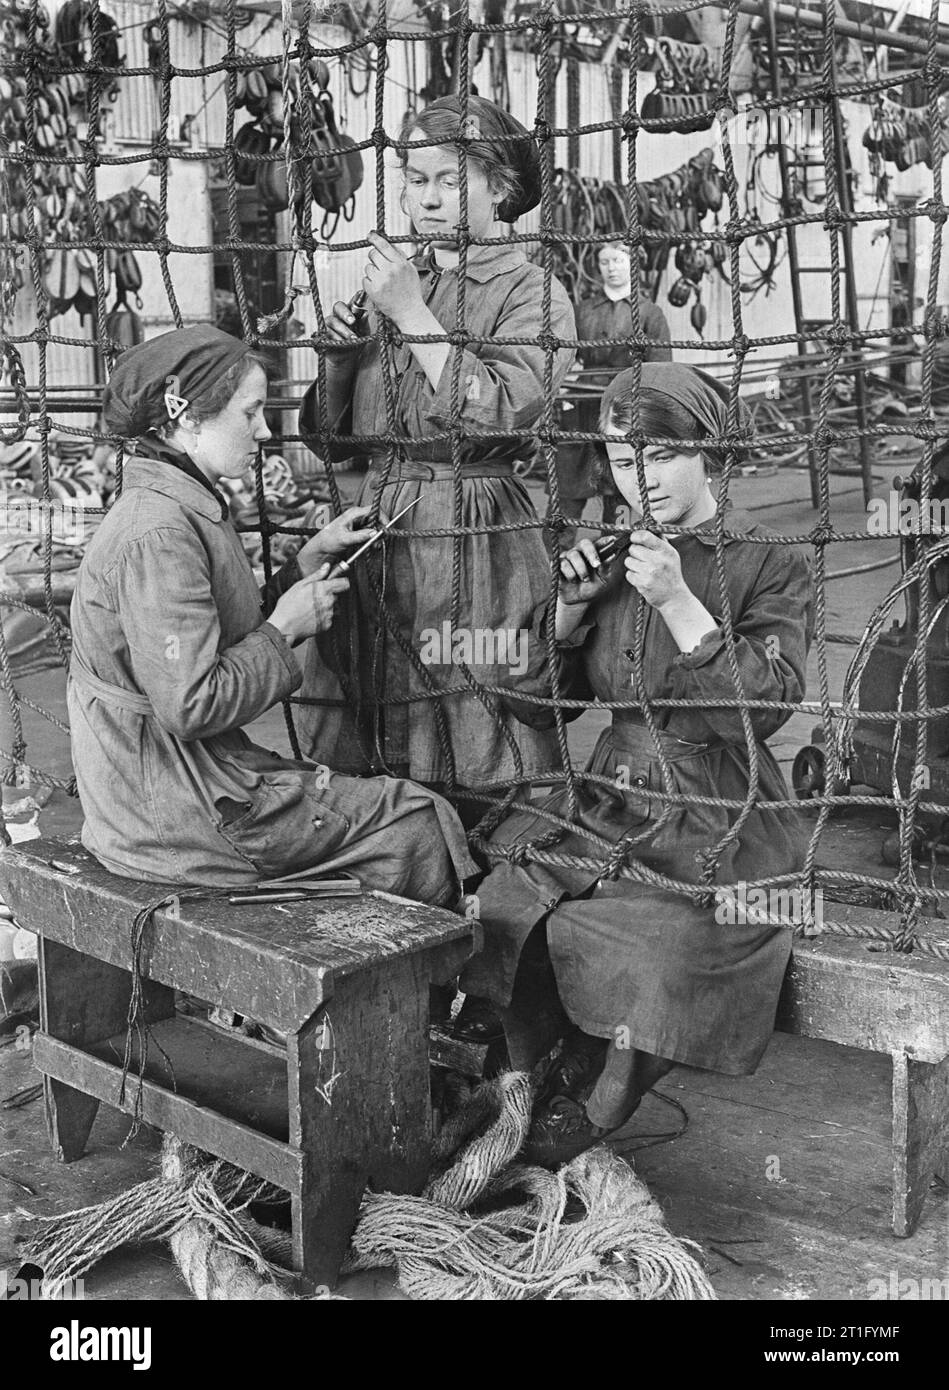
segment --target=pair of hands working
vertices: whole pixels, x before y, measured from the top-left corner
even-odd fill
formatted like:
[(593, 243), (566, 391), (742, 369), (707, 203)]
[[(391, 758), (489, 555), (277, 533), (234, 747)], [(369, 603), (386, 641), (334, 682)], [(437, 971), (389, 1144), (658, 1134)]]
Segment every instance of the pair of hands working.
[[(626, 581), (637, 589), (651, 606), (660, 608), (667, 602), (690, 592), (683, 579), (680, 558), (674, 546), (664, 537), (644, 529), (632, 531), (624, 560)], [(604, 564), (592, 539), (586, 538), (561, 557), (560, 568), (564, 583), (561, 587), (561, 602), (566, 606), (587, 604), (602, 594), (609, 563)]]
[[(370, 245), (362, 287), (375, 309), (386, 316), (403, 332), (411, 332), (420, 315), (427, 320), (432, 318), (423, 298), (420, 279), (416, 268), (400, 248), (392, 244), (374, 230), (366, 234)], [(362, 341), (355, 316), (348, 303), (337, 301), (325, 321), (327, 335), (341, 346), (353, 346)], [(430, 328), (427, 322), (418, 331), (427, 332)], [(436, 323), (435, 333), (443, 331)]]
[[(663, 536), (644, 529), (632, 531), (624, 561), (626, 582), (638, 591), (649, 605), (659, 612), (681, 652), (692, 652), (703, 637), (717, 629), (717, 622), (687, 585), (683, 576), (680, 557), (674, 545)], [(555, 632), (558, 640), (564, 640), (579, 626), (588, 605), (604, 593), (608, 565), (603, 563), (592, 540), (585, 539), (561, 557), (560, 570), (563, 582), (557, 604)]]
[[(304, 578), (287, 590), (278, 600), (267, 621), (292, 644), (326, 630), (331, 626), (338, 597), (350, 588), (346, 577), (329, 577), (335, 562), (376, 535), (378, 528), (368, 528), (363, 525), (371, 510), (367, 507), (353, 506), (331, 521), (302, 547), (296, 558)], [(379, 526), (387, 519), (381, 516)]]
[[(445, 328), (434, 315), (425, 301), (419, 276), (415, 267), (402, 250), (371, 230), (367, 235), (370, 248), (361, 288), (375, 309), (391, 321), (402, 334), (423, 336), (444, 335)], [(363, 342), (364, 325), (359, 324), (349, 304), (338, 300), (326, 320), (327, 335), (340, 348), (352, 348)], [(451, 351), (447, 342), (412, 342), (408, 345), (433, 390), (437, 388)]]

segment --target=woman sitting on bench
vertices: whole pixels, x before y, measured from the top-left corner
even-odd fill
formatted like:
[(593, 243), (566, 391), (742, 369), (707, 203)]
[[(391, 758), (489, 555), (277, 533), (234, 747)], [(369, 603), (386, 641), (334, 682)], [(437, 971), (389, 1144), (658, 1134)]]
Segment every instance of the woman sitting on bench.
[[(640, 673), (647, 699), (693, 701), (692, 708), (652, 707), (671, 781), (666, 785), (653, 735), (638, 709), (615, 710), (587, 769), (603, 780), (577, 783), (578, 822), (602, 843), (524, 810), (501, 824), (493, 841), (513, 851), (477, 888), (486, 946), (462, 976), (462, 988), (475, 997), (462, 1013), (460, 1028), (491, 1028), (480, 998), (501, 1009), (513, 1065), (532, 1066), (561, 1037), (562, 1047), (542, 1084), (525, 1158), (551, 1166), (566, 1160), (624, 1124), (648, 1089), (677, 1062), (737, 1075), (754, 1071), (773, 1029), (777, 1000), (790, 949), (788, 930), (742, 919), (720, 925), (713, 907), (655, 883), (608, 874), (603, 840), (619, 849), (628, 841), (630, 863), (677, 881), (700, 883), (703, 853), (726, 837), (748, 792), (751, 754), (756, 755), (760, 801), (785, 800), (789, 793), (765, 740), (790, 717), (787, 710), (749, 709), (751, 746), (739, 710), (715, 705), (739, 695), (721, 619), (726, 597), (734, 628), (734, 655), (744, 700), (797, 702), (803, 697), (810, 628), (810, 575), (805, 559), (788, 545), (725, 539), (722, 594), (715, 541), (716, 500), (707, 476), (720, 467), (715, 451), (695, 444), (727, 433), (727, 392), (701, 371), (674, 364), (645, 364), (641, 369), (640, 418), (634, 421), (632, 370), (617, 376), (602, 398), (600, 430), (624, 436), (635, 427), (669, 442), (643, 447), (644, 485), (654, 523), (699, 529), (697, 535), (666, 537), (656, 530), (636, 529), (613, 562), (604, 564), (590, 539), (562, 557), (555, 631), (563, 663), (560, 693), (571, 698), (628, 701), (641, 697), (631, 678)], [(718, 859), (717, 883), (749, 882), (794, 871), (803, 855), (791, 814), (755, 806)], [(606, 445), (615, 484), (637, 518), (642, 512), (635, 447), (619, 437)], [(542, 607), (535, 615), (529, 667), (521, 689), (546, 694)], [(530, 842), (549, 855), (601, 859), (600, 871), (531, 859)], [(727, 510), (725, 532), (763, 534), (750, 516)], [(727, 805), (672, 804), (649, 795), (661, 793), (726, 799)], [(569, 819), (568, 792), (560, 789), (541, 809)], [(520, 705), (520, 717), (536, 717), (543, 707)], [(638, 632), (642, 635), (642, 661), (634, 660)]]
[(290, 695), (303, 680), (294, 646), (328, 627), (346, 579), (329, 577), (330, 562), (373, 534), (359, 527), (367, 509), (352, 508), (324, 528), (261, 592), (216, 482), (242, 475), (271, 434), (265, 421), (266, 375), (261, 362), (244, 343), (207, 325), (164, 334), (121, 355), (104, 396), (104, 419), (109, 432), (131, 442), (121, 494), (92, 539), (80, 569), (71, 611), (73, 643), (68, 696), (74, 766), (84, 814), (82, 843), (111, 872), (133, 878), (215, 886), (253, 882), (313, 867), (329, 873), (351, 872), (366, 886), (441, 905), (457, 902), (462, 879), (475, 871), (457, 815), (440, 797), (407, 781), (383, 777), (361, 780), (278, 755), (252, 743), (241, 728)]

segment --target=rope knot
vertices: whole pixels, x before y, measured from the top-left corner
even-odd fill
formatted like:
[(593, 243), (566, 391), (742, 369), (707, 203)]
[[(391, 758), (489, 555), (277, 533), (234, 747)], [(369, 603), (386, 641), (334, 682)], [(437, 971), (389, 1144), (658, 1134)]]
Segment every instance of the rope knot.
[(695, 861), (700, 869), (703, 884), (709, 884), (714, 877), (717, 869), (719, 854), (716, 849), (704, 849), (695, 852)]
[(738, 111), (727, 88), (722, 88), (711, 104), (716, 118), (726, 124), (737, 117)]
[(545, 352), (549, 351), (553, 353), (557, 352), (562, 345), (561, 340), (549, 330), (544, 329), (537, 335), (536, 340), (537, 344), (543, 348)]
[(828, 343), (842, 347), (849, 346), (854, 339), (850, 329), (841, 322), (829, 325), (821, 331), (821, 335)]
[(622, 869), (626, 866), (633, 847), (627, 843), (621, 843), (614, 846), (609, 855), (607, 862), (600, 880), (613, 881), (617, 880)]

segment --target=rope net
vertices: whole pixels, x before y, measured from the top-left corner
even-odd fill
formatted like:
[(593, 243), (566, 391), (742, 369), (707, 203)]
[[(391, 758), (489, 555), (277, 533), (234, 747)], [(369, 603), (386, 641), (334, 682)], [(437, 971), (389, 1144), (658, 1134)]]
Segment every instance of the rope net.
[[(573, 701), (560, 688), (552, 622), (545, 626), (551, 693), (517, 698), (553, 711), (559, 762), (542, 781), (568, 790), (567, 817), (541, 812), (551, 832), (514, 848), (489, 843), (489, 834), (528, 784), (502, 685), (482, 682), (459, 660), (449, 687), (418, 658), (418, 633), (400, 631), (377, 584), (380, 622), (419, 678), (416, 694), (374, 697), (379, 711), (431, 701), (451, 797), (477, 801), (485, 813), (472, 838), (491, 861), (517, 857), (646, 882), (711, 904), (720, 858), (757, 806), (810, 816), (807, 857), (797, 878), (763, 878), (745, 888), (799, 888), (807, 904), (818, 886), (854, 900), (869, 890), (902, 914), (900, 929), (823, 925), (944, 954), (917, 926), (949, 890), (919, 882), (916, 859), (925, 816), (945, 816), (946, 798), (925, 796), (949, 703), (933, 703), (945, 630), (945, 537), (921, 523), (941, 497), (938, 463), (946, 442), (942, 237), (946, 216), (942, 182), (949, 38), (939, 2), (912, 6), (900, 29), (889, 10), (824, 1), (792, 7), (753, 0), (600, 7), (577, 0), (338, 4), (283, 0), (194, 4), (6, 1), (0, 5), (0, 311), (5, 532), (31, 544), (32, 578), (1, 591), (0, 674), (10, 711), (3, 784), (75, 790), (75, 782), (28, 755), (23, 708), (66, 725), (23, 693), (25, 666), (10, 642), (15, 618), (44, 622), (45, 670), (68, 664), (67, 571), (81, 550), (64, 519), (79, 514), (88, 531), (122, 489), (123, 443), (104, 434), (97, 414), (102, 387), (120, 352), (142, 335), (206, 318), (213, 286), (218, 322), (278, 360), (272, 403), (285, 428), (257, 463), (240, 524), (265, 580), (314, 528), (311, 502), (336, 515), (352, 492), (352, 472), (332, 461), (382, 454), (373, 518), (386, 480), (416, 442), (399, 423), (396, 354), (405, 339), (384, 315), (377, 326), (386, 426), (373, 436), (338, 433), (326, 410), (327, 315), (359, 286), (371, 226), (409, 253), (420, 245), (399, 206), (402, 115), (445, 93), (489, 95), (525, 123), (541, 151), (541, 206), (502, 238), (469, 234), (466, 161), (460, 160), (458, 316), (442, 333), (408, 340), (449, 344), (450, 408), (447, 426), (424, 441), (448, 444), (458, 505), (453, 524), (437, 531), (395, 529), (386, 548), (450, 535), (454, 563), (445, 578), (444, 617), (454, 631), (463, 602), (462, 543), (474, 533), (539, 530), (550, 552), (550, 600), (558, 593), (557, 537), (579, 520), (564, 513), (558, 486), (557, 448), (601, 441), (597, 431), (570, 429), (570, 391), (554, 388), (557, 352), (617, 346), (617, 339), (558, 338), (551, 313), (555, 276), (575, 303), (597, 283), (596, 254), (604, 244), (626, 247), (646, 295), (674, 308), (672, 354), (711, 369), (729, 388), (728, 431), (708, 443), (721, 452), (720, 502), (748, 472), (748, 459), (807, 467), (815, 521), (799, 534), (744, 539), (808, 547), (816, 577), (816, 686), (807, 702), (752, 701), (744, 690), (724, 575), (728, 514), (720, 505), (714, 537), (724, 639), (734, 692), (720, 707), (738, 710), (751, 773), (743, 800), (675, 794), (661, 739), (654, 739), (662, 773), (660, 826), (683, 804), (724, 806), (730, 827), (704, 854), (699, 885), (652, 872), (636, 859), (636, 837), (614, 844), (575, 824), (578, 789), (609, 780), (581, 771), (572, 758), (564, 716), (579, 708), (635, 710), (655, 736), (663, 710), (697, 702), (646, 697), (643, 604), (637, 609), (629, 700)], [(484, 344), (544, 350), (544, 409), (516, 437), (525, 472), (547, 481), (536, 517), (486, 528), (459, 525), (463, 447), (480, 436), (464, 419), (463, 353)], [(476, 337), (464, 286), (473, 247), (518, 244), (544, 271), (537, 330), (530, 338)], [(827, 772), (807, 803), (763, 799), (751, 714), (758, 709), (803, 714), (819, 722)], [(889, 565), (900, 542), (903, 575), (887, 589), (861, 637), (827, 630), (831, 547), (874, 539)], [(915, 524), (854, 531), (836, 525), (830, 477), (846, 461), (858, 467), (865, 499), (883, 452), (915, 465)], [(891, 878), (821, 868), (818, 853), (832, 811), (842, 806), (889, 808), (898, 815), (898, 867)], [(929, 248), (924, 290), (897, 315), (859, 295), (854, 240), (864, 226)], [(442, 707), (448, 698), (480, 705), (503, 727), (517, 773), (487, 794), (460, 785)], [(906, 666), (891, 708), (861, 709), (861, 678), (899, 599), (911, 610)], [(845, 794), (859, 731), (892, 736), (891, 770), (867, 796)], [(819, 246), (826, 273), (823, 313), (808, 317), (800, 301), (799, 242)], [(295, 405), (314, 375), (320, 384), (315, 468), (295, 431)], [(635, 373), (652, 345), (635, 292), (626, 347)], [(827, 650), (834, 641), (857, 644), (842, 690), (833, 689)], [(632, 433), (645, 526), (654, 528), (645, 487), (638, 405)], [(571, 825), (590, 845), (582, 858), (557, 852), (561, 830)], [(185, 215), (203, 176), (212, 218)], [(306, 695), (287, 704), (288, 739), (299, 752), (294, 719)], [(746, 397), (758, 427), (755, 441), (738, 402)], [(279, 271), (268, 291), (260, 269), (271, 257)], [(907, 170), (917, 175), (913, 196), (898, 193)], [(286, 506), (287, 478), (295, 480), (300, 507)], [(865, 166), (856, 170), (854, 148), (862, 127)], [(874, 407), (896, 393), (896, 419)]]

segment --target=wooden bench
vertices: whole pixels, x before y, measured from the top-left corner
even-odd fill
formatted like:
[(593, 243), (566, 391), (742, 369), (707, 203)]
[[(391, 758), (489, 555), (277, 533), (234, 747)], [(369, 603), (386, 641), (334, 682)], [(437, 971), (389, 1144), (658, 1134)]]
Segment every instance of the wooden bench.
[[(892, 1056), (892, 1069), (892, 1229), (896, 1236), (911, 1236), (919, 1222), (927, 1192), (934, 1175), (949, 1182), (949, 962), (921, 952), (897, 953), (878, 940), (828, 933), (796, 939), (779, 1006), (777, 1027), (784, 1031)], [(899, 930), (900, 915), (829, 902), (825, 909), (829, 920), (844, 925)], [(924, 919), (920, 930), (933, 939), (949, 945), (949, 924), (937, 919)]]
[[(226, 897), (188, 901), (155, 913), (146, 932), (143, 958), (144, 1008), (151, 1035), (143, 1092), (143, 1120), (279, 1186), (291, 1195), (294, 1262), (309, 1286), (334, 1284), (367, 1186), (399, 1192), (419, 1192), (429, 1175), (432, 1128), (428, 1050), (429, 986), (453, 979), (477, 946), (477, 925), (453, 913), (377, 892), (360, 896), (279, 904), (229, 905)], [(39, 935), (41, 1018), (35, 1045), (35, 1065), (43, 1074), (49, 1133), (55, 1150), (66, 1163), (82, 1156), (100, 1101), (118, 1107), (132, 978), (131, 925), (139, 909), (160, 897), (165, 885), (143, 884), (108, 874), (77, 844), (38, 839), (0, 852), (0, 892), (21, 924)], [(287, 1050), (176, 1012), (175, 990), (210, 1001), (287, 1035)], [(138, 1057), (135, 1052), (123, 1109), (131, 1113), (137, 1089)]]
[[(151, 1048), (144, 1097), (144, 1119), (287, 1189), (292, 1196), (294, 1248), (299, 1267), (312, 1283), (332, 1283), (347, 1244), (365, 1182), (397, 1191), (419, 1190), (428, 1174), (431, 1126), (427, 986), (452, 979), (477, 945), (475, 924), (448, 913), (377, 893), (362, 898), (238, 908), (221, 901), (182, 902), (179, 917), (157, 912), (148, 939), (146, 1005), (154, 1036), (173, 1060), (174, 1079), (157, 1048)], [(100, 1100), (117, 1106), (130, 986), (130, 925), (137, 910), (156, 896), (156, 887), (110, 876), (75, 844), (35, 840), (0, 853), (0, 892), (21, 922), (41, 935), (41, 1031), (36, 1040), (36, 1064), (44, 1074), (49, 1125), (54, 1148), (66, 1162), (81, 1156)], [(915, 1231), (932, 1176), (949, 1177), (949, 964), (924, 953), (896, 954), (875, 940), (828, 934), (796, 940), (778, 1011), (778, 1029), (890, 1055), (893, 1062), (893, 1232), (902, 1237)], [(209, 999), (289, 1034), (287, 1051), (175, 1015), (174, 988)], [(485, 1064), (486, 1046), (462, 1045), (435, 1031), (431, 1060), (478, 1075)], [(835, 904), (827, 907), (837, 923), (898, 929), (897, 915)], [(328, 1106), (319, 1093), (331, 1076), (330, 1027), (339, 1074)], [(949, 944), (949, 924), (927, 918), (925, 934)], [(52, 867), (52, 859), (81, 871), (74, 875)]]

